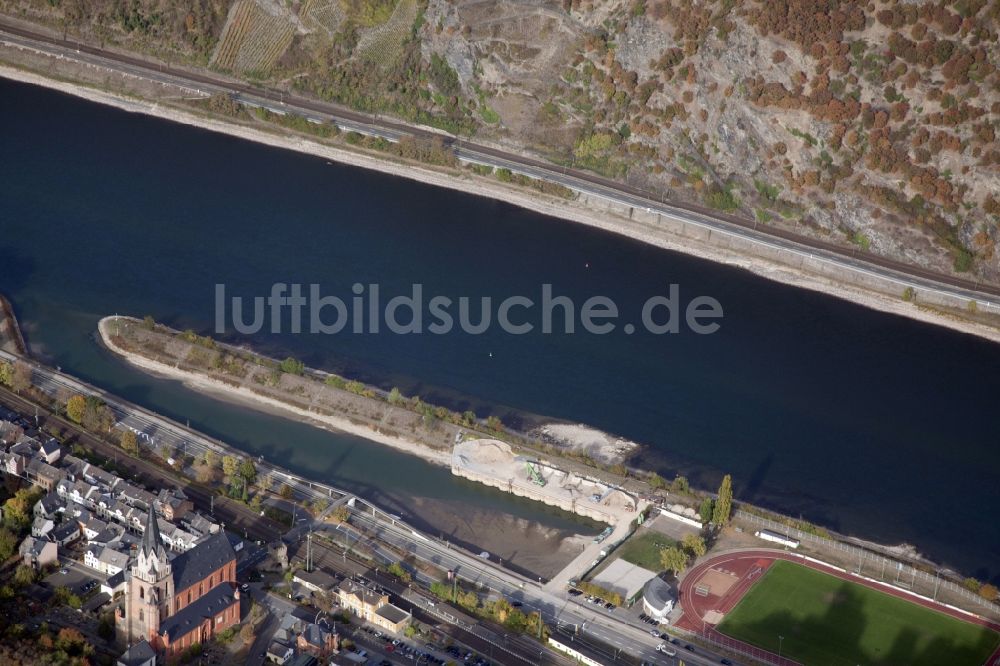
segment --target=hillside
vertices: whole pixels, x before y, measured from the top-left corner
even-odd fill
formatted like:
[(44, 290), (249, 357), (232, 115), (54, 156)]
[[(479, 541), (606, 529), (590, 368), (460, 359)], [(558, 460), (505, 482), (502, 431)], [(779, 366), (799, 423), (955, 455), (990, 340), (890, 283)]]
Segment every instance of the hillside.
[(859, 3), (837, 0), (633, 0), (565, 0), (561, 3), (502, 0), (175, 0), (0, 0), (2, 12), (55, 26), (82, 37), (205, 66), (367, 110), (383, 112), (599, 172), (664, 196), (707, 205), (918, 265), (1000, 284), (1000, 260), (995, 251), (1000, 221), (1000, 46), (1000, 0)]

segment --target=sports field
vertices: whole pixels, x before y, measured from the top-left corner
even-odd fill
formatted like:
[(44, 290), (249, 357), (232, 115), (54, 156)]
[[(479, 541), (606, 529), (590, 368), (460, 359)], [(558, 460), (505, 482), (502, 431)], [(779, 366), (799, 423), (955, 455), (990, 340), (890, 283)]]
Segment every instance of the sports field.
[(1000, 635), (988, 629), (934, 611), (911, 602), (786, 561), (776, 561), (719, 625), (718, 630), (729, 636), (777, 653), (780, 645), (781, 655), (808, 665), (854, 666), (860, 664), (924, 666), (982, 666), (997, 647)]

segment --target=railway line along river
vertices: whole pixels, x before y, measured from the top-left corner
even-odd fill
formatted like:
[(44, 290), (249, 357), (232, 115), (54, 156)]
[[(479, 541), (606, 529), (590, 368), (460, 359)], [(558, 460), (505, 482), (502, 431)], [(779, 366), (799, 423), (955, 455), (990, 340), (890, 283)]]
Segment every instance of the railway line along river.
[[(174, 327), (213, 332), (217, 284), (234, 296), (267, 296), (275, 282), (309, 285), (350, 297), (352, 284), (378, 284), (384, 302), (420, 283), (427, 294), (474, 298), (537, 294), (544, 283), (579, 305), (596, 294), (613, 300), (621, 313), (632, 313), (676, 283), (685, 301), (698, 295), (712, 296), (725, 311), (718, 331), (707, 336), (683, 327), (677, 334), (561, 332), (514, 335), (493, 326), (481, 334), (338, 333), (333, 335), (260, 332), (251, 338), (228, 335), (274, 357), (294, 356), (317, 367), (525, 426), (550, 418), (584, 423), (645, 445), (633, 463), (669, 476), (681, 470), (697, 485), (713, 488), (724, 471), (734, 474), (737, 497), (882, 543), (912, 543), (926, 556), (983, 579), (1000, 577), (1000, 527), (994, 502), (1000, 458), (994, 414), (1000, 390), (1000, 345), (772, 282), (744, 271), (669, 252), (499, 203), (108, 108), (38, 88), (0, 80), (0, 156), (0, 288), (13, 302), (33, 352), (53, 365), (228, 442), (359, 493), (459, 538), (500, 542), (514, 534), (544, 535), (554, 544), (596, 531), (596, 526), (451, 476), (447, 470), (354, 437), (338, 435), (193, 393), (176, 383), (145, 376), (101, 349), (94, 338), (98, 318), (110, 313), (152, 316)], [(523, 566), (546, 570), (543, 552)]]

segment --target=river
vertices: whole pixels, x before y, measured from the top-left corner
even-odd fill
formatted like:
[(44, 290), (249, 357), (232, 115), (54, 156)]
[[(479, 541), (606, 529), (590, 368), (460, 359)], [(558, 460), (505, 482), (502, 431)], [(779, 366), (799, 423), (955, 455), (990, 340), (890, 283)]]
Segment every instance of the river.
[[(325, 293), (349, 295), (352, 283), (378, 283), (385, 299), (421, 283), (425, 293), (460, 297), (537, 295), (543, 283), (579, 304), (592, 295), (609, 296), (623, 313), (638, 313), (646, 299), (679, 285), (682, 300), (711, 295), (725, 308), (720, 330), (712, 335), (635, 333), (510, 335), (494, 327), (483, 334), (258, 334), (246, 340), (263, 353), (295, 356), (312, 365), (522, 425), (548, 417), (583, 423), (647, 444), (636, 462), (670, 477), (681, 470), (697, 485), (713, 487), (725, 471), (733, 474), (738, 497), (868, 539), (915, 544), (923, 554), (982, 579), (1000, 576), (1000, 525), (994, 509), (1000, 458), (994, 415), (1000, 391), (1000, 345), (769, 281), (744, 272), (498, 203), (121, 111), (22, 84), (0, 81), (0, 289), (12, 299), (34, 351), (54, 365), (225, 440), (408, 511), (429, 499), (476, 509), (478, 520), (494, 511), (564, 532), (593, 530), (576, 519), (470, 485), (426, 464), (378, 446), (210, 400), (128, 368), (96, 345), (96, 321), (105, 314), (150, 315), (175, 327), (213, 332), (216, 283), (233, 295), (267, 296), (274, 282), (320, 284)], [(447, 512), (440, 503), (427, 520)]]

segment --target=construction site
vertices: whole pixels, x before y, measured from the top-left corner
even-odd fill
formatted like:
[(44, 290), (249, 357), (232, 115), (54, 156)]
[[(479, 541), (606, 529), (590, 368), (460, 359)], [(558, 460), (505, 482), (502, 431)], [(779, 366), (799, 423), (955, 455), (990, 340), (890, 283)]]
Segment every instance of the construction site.
[(572, 512), (611, 525), (618, 525), (623, 519), (630, 520), (636, 516), (637, 499), (627, 491), (594, 478), (563, 470), (545, 461), (516, 455), (507, 443), (491, 439), (476, 439), (457, 443), (453, 449), (451, 470), (455, 475)]

